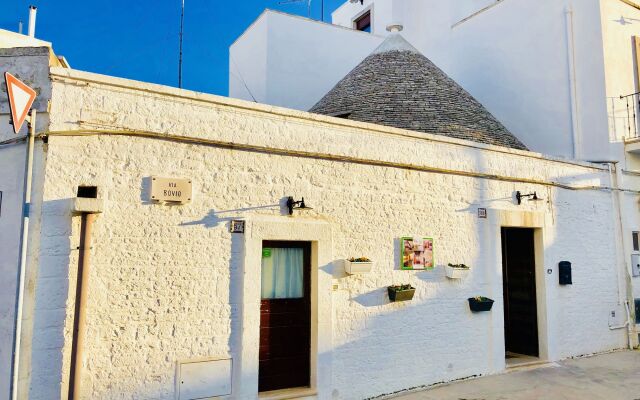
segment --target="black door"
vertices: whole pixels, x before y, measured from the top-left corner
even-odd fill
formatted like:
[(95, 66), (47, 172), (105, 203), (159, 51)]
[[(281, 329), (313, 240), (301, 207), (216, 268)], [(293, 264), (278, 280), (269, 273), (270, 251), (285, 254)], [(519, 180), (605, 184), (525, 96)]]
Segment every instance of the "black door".
[(504, 300), (505, 342), (506, 352), (539, 357), (536, 293), (534, 230), (523, 228), (502, 228), (503, 292)]
[(261, 270), (261, 304), (259, 366), (259, 392), (298, 387), (308, 387), (310, 383), (310, 341), (311, 331), (310, 282), (310, 271), (311, 259), (310, 242), (276, 242), (264, 241)]

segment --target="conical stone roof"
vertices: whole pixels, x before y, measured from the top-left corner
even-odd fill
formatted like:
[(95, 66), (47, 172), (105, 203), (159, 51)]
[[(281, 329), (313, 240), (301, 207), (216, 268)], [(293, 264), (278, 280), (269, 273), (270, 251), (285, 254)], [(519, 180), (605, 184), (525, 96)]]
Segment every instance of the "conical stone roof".
[(350, 119), (479, 142), (494, 145), (526, 150), (525, 146), (498, 121), (491, 113), (460, 86), (404, 39), (400, 34), (393, 33), (378, 48), (346, 76), (314, 106), (309, 111), (315, 113), (341, 117)]

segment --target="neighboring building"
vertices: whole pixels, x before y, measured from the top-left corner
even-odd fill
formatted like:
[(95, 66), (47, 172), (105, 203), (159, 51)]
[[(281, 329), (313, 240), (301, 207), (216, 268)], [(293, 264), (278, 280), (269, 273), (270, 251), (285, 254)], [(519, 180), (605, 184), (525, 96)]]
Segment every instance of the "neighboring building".
[[(479, 101), (530, 149), (555, 156), (587, 160), (620, 160), (626, 169), (640, 170), (640, 157), (636, 154), (637, 118), (637, 96), (626, 100), (619, 97), (638, 92), (634, 37), (640, 34), (640, 3), (629, 0), (543, 0), (533, 2), (512, 0), (365, 0), (361, 3), (347, 1), (332, 14), (334, 26), (270, 11), (265, 12), (229, 50), (236, 62), (231, 64), (231, 75), (254, 76), (259, 69), (252, 55), (261, 54), (270, 61), (256, 80), (247, 79), (243, 84), (230, 78), (230, 96), (275, 105), (307, 110), (346, 74), (344, 66), (355, 66), (378, 45), (377, 38), (388, 34), (386, 27), (397, 22), (404, 26), (403, 36), (419, 50)], [(369, 36), (356, 31), (364, 19)], [(269, 37), (269, 47), (251, 37)], [(255, 93), (253, 99), (243, 92), (245, 85)], [(268, 26), (270, 35), (260, 35), (261, 26)], [(287, 49), (275, 54), (271, 48)], [(350, 36), (343, 28), (352, 28)], [(266, 85), (270, 91), (259, 91)], [(296, 44), (288, 48), (289, 41)]]
[[(276, 20), (268, 26), (280, 38), (301, 38), (289, 53), (279, 52), (278, 57), (270, 57), (262, 80), (246, 84), (250, 88), (259, 83), (273, 89), (251, 100), (263, 103), (308, 110), (329, 92), (325, 87), (334, 86), (348, 74), (338, 66), (359, 64), (366, 57), (356, 53), (365, 50), (368, 55), (378, 46), (377, 39), (388, 35), (387, 26), (395, 24), (403, 24), (402, 36), (480, 103), (530, 150), (564, 158), (597, 161), (617, 161), (620, 174), (614, 184), (638, 190), (634, 177), (640, 176), (640, 140), (638, 132), (640, 121), (640, 93), (637, 54), (640, 32), (640, 2), (633, 0), (542, 0), (538, 1), (496, 0), (364, 0), (355, 2), (347, 1), (332, 14), (333, 26), (267, 11), (257, 21)], [(639, 207), (634, 194), (621, 192), (619, 198), (623, 224), (619, 246), (626, 255), (625, 263), (634, 264), (640, 250), (635, 239), (640, 231)], [(244, 39), (257, 33), (253, 25), (230, 49), (230, 54), (239, 59), (266, 49), (260, 43)], [(254, 70), (252, 63), (231, 64), (231, 73), (238, 69), (249, 76)], [(230, 80), (230, 96), (246, 99), (235, 83)], [(316, 62), (307, 62), (308, 57), (325, 60), (321, 69), (315, 68)], [(635, 297), (640, 297), (640, 285), (633, 284)], [(353, 54), (353, 60), (344, 61), (344, 53)], [(362, 107), (367, 108), (368, 97), (362, 96)], [(269, 46), (278, 47), (278, 42), (272, 39)], [(335, 49), (339, 49), (340, 59), (335, 59)], [(372, 33), (365, 36), (358, 28)], [(309, 69), (320, 72), (308, 75)]]
[[(354, 62), (313, 102), (329, 110), (342, 99), (334, 97), (347, 84), (356, 95), (366, 88), (354, 84), (366, 68), (409, 68), (421, 79), (440, 82), (424, 93), (409, 84), (405, 91), (421, 98), (402, 109), (391, 86), (389, 98), (393, 108), (370, 111), (389, 115), (377, 122), (415, 120), (421, 123), (411, 130), (282, 108), (49, 66), (49, 60), (28, 58), (23, 49), (2, 50), (0, 73), (21, 65), (45, 73), (38, 107), (44, 106), (36, 143), (19, 393), (33, 400), (67, 397), (75, 389), (78, 399), (192, 399), (216, 396), (231, 399), (360, 399), (463, 378), (504, 372), (507, 367), (526, 361), (544, 362), (635, 346), (638, 340), (630, 304), (631, 269), (621, 239), (620, 192), (638, 202), (638, 176), (611, 165), (555, 158), (524, 150), (515, 131), (506, 128), (459, 86), (397, 36), (391, 37), (365, 63)], [(25, 137), (12, 135), (4, 107), (0, 129), (0, 189), (4, 194), (0, 233), (18, 238)], [(432, 102), (434, 111), (469, 106), (434, 122), (420, 118), (420, 101)], [(416, 290), (411, 301), (392, 302), (389, 285), (410, 285)], [(490, 312), (471, 312), (469, 299), (482, 295), (496, 300)], [(348, 275), (350, 257), (369, 257), (374, 263), (361, 274)], [(462, 279), (447, 278), (449, 263), (471, 266)], [(1, 252), (0, 265), (11, 266), (15, 255)], [(371, 80), (374, 88), (392, 78), (382, 73)], [(460, 95), (456, 102), (440, 95), (437, 88)], [(154, 196), (180, 198), (184, 203), (158, 201)], [(156, 189), (167, 178), (165, 193)], [(316, 29), (338, 29), (314, 23)]]
[[(19, 257), (19, 249), (20, 237), (18, 229), (22, 223), (21, 214), (23, 174), (19, 173), (5, 178), (0, 186), (0, 274), (1, 278), (0, 283), (0, 398), (7, 398), (10, 389), (12, 357), (15, 322), (17, 280), (17, 265)], [(47, 108), (51, 93), (51, 85), (49, 77), (49, 68), (65, 65), (66, 60), (56, 57), (50, 43), (27, 36), (0, 29), (0, 70), (9, 70), (29, 85), (37, 90), (39, 95), (33, 107), (40, 113), (38, 128), (42, 131), (47, 125)], [(0, 125), (4, 127), (0, 131), (0, 141), (11, 140), (15, 136), (6, 134), (11, 128), (9, 124), (9, 107), (6, 94), (7, 90), (3, 82), (0, 86)], [(0, 162), (4, 166), (24, 166), (24, 150), (22, 146), (9, 150), (3, 149)], [(5, 80), (3, 75), (0, 79)]]
[(381, 43), (384, 37), (363, 33), (273, 11), (265, 11), (244, 34), (239, 37), (229, 49), (229, 89), (231, 97), (302, 110), (307, 110), (325, 94), (345, 75)]

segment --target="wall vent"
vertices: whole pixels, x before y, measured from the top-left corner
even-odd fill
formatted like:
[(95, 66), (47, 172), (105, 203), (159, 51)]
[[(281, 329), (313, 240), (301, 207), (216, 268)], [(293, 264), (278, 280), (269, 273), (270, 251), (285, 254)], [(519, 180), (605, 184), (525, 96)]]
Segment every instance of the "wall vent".
[(98, 189), (97, 186), (78, 186), (77, 193), (77, 197), (82, 198), (97, 198)]

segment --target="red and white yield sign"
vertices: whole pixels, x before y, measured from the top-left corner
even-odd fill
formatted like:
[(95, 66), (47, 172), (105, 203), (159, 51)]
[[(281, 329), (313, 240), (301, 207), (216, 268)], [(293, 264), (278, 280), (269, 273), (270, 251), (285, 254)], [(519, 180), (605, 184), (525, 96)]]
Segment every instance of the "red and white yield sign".
[(28, 86), (8, 72), (5, 72), (5, 79), (8, 95), (14, 131), (17, 134), (22, 126), (35, 99), (36, 95), (36, 91)]

